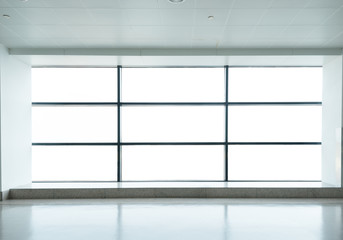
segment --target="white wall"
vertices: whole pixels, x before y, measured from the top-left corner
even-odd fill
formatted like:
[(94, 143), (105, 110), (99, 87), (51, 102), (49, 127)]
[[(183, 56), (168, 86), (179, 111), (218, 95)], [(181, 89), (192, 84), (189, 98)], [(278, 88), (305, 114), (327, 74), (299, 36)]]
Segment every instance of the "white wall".
[(342, 55), (334, 58), (328, 63), (324, 64), (323, 71), (323, 110), (322, 149), (322, 181), (329, 184), (339, 187), (342, 187), (342, 174), (341, 170), (342, 162), (342, 147), (341, 143), (342, 129), (342, 78), (342, 69), (343, 65), (342, 60)]
[(31, 67), (8, 54), (8, 50), (0, 44), (0, 125), (1, 134), (0, 149), (0, 192), (4, 193), (11, 188), (31, 182)]

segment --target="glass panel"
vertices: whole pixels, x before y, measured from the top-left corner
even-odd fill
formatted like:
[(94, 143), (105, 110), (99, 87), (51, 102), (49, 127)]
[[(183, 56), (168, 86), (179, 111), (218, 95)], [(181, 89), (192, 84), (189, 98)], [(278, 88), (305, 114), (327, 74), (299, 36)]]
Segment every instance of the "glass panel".
[(32, 107), (32, 126), (33, 142), (115, 142), (117, 139), (117, 107)]
[(32, 146), (32, 177), (33, 181), (116, 181), (117, 171), (117, 146)]
[(124, 146), (122, 154), (123, 164), (123, 180), (224, 180), (224, 146)]
[(321, 180), (321, 145), (273, 145), (246, 145), (242, 146), (236, 145), (230, 145), (228, 153), (228, 172), (229, 180), (300, 180)]
[(122, 136), (123, 142), (155, 142), (159, 141), (166, 142), (211, 142), (224, 141), (224, 107), (218, 106), (183, 106), (179, 107), (169, 106), (166, 107), (155, 106), (151, 107), (122, 107)]
[(228, 127), (229, 141), (238, 142), (295, 142), (299, 141), (304, 142), (321, 142), (321, 106), (230, 106), (228, 116)]
[(116, 68), (32, 68), (32, 101), (35, 102), (112, 102), (117, 101), (117, 77)]
[(286, 102), (318, 101), (322, 101), (322, 68), (318, 67), (316, 68), (312, 67), (308, 68), (304, 67), (286, 68), (272, 67), (274, 68), (229, 68), (229, 101), (238, 102), (278, 102), (288, 101)]
[(140, 101), (145, 102), (194, 102), (198, 101), (207, 102), (221, 102), (225, 101), (225, 89), (224, 72), (223, 68), (123, 68), (122, 95), (122, 102), (136, 102)]

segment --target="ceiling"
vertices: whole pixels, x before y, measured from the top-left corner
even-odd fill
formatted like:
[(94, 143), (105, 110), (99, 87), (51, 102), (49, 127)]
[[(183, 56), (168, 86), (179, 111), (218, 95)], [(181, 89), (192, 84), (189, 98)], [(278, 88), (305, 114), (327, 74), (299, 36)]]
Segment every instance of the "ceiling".
[[(9, 48), (198, 48), (334, 48), (343, 48), (343, 0), (186, 0), (181, 4), (173, 4), (165, 0), (29, 0), (25, 2), (20, 0), (0, 0), (0, 43)], [(214, 16), (214, 20), (209, 20), (208, 16)], [(8, 14), (10, 18), (3, 17)]]

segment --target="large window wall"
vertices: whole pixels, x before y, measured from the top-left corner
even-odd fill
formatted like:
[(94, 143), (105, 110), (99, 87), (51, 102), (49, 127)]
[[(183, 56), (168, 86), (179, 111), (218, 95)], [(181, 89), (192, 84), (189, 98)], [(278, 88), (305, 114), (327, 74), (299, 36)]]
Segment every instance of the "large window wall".
[(32, 68), (33, 127), (33, 181), (321, 181), (321, 97), (322, 69), (318, 67), (229, 67), (197, 68), (123, 68), (119, 66), (115, 68)]

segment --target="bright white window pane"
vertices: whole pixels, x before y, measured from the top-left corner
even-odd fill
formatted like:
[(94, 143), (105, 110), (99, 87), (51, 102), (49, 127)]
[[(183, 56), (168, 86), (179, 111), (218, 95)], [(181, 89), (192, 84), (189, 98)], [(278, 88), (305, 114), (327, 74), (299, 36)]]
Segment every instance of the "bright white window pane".
[(295, 102), (308, 101), (322, 101), (322, 68), (318, 67), (316, 68), (312, 67), (280, 68), (275, 67), (271, 68), (229, 68), (229, 101), (240, 102), (250, 102), (257, 101), (264, 102), (291, 101)]
[(32, 101), (35, 102), (112, 102), (117, 101), (116, 97), (117, 89), (117, 77), (116, 68), (32, 68)]
[(112, 181), (116, 181), (117, 172), (117, 148), (114, 146), (32, 146), (32, 177), (33, 181)]
[(242, 141), (245, 142), (295, 142), (299, 141), (304, 142), (321, 142), (321, 106), (230, 106), (229, 109), (228, 129), (229, 141), (238, 142)]
[(123, 172), (123, 180), (224, 180), (224, 146), (123, 146), (122, 156)]
[(117, 130), (116, 126), (117, 122), (117, 107), (95, 107), (32, 107), (32, 128), (33, 142), (112, 142), (116, 141), (117, 135)]
[(229, 180), (321, 180), (321, 145), (248, 145), (241, 146), (237, 145), (230, 145), (228, 153), (228, 172)]
[(224, 68), (124, 68), (122, 71), (122, 102), (136, 102), (140, 101), (147, 102), (192, 102), (196, 101), (211, 102), (223, 102), (225, 99), (225, 93)]
[(155, 106), (152, 107), (122, 107), (122, 140), (125, 142), (155, 142), (159, 141), (166, 142), (215, 142), (224, 141), (224, 107), (220, 106), (180, 106), (176, 107), (172, 106), (163, 106), (165, 107)]

